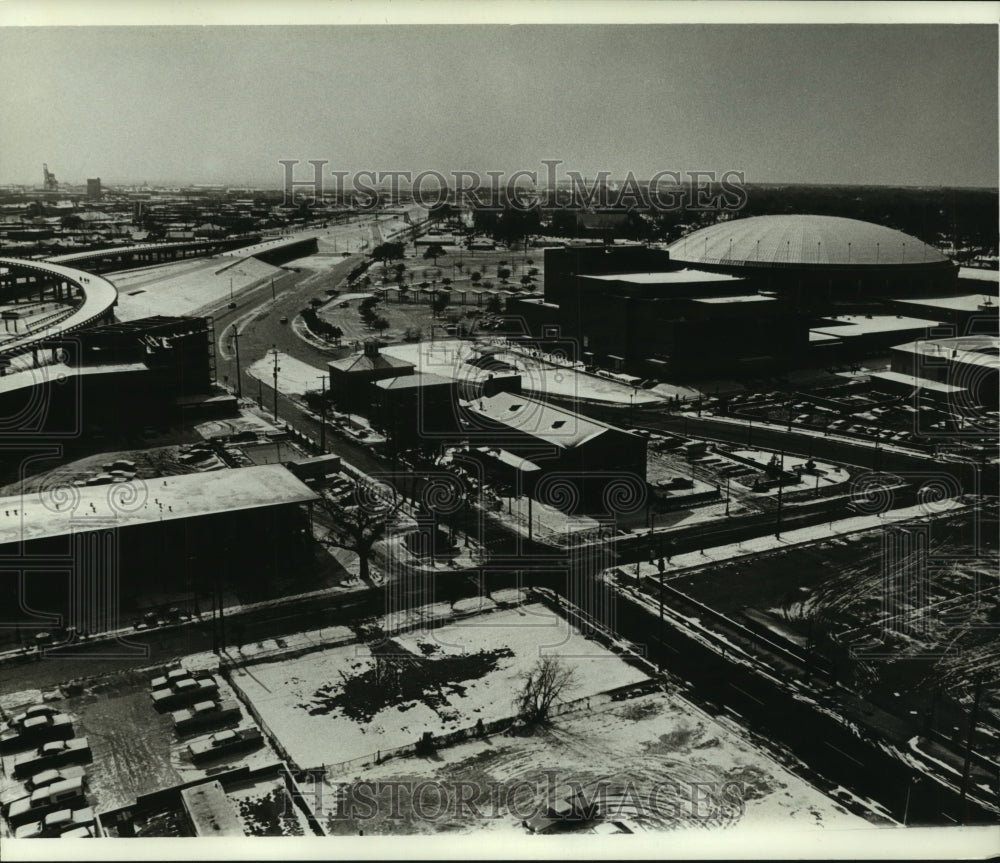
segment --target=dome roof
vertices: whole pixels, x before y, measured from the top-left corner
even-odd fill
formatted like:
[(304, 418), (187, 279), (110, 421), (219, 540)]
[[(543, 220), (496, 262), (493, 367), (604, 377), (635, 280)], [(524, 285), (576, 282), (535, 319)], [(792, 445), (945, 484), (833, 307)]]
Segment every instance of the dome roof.
[(858, 220), (820, 215), (770, 215), (731, 220), (706, 227), (676, 241), (668, 247), (672, 259), (697, 265), (740, 266), (794, 265), (803, 266), (877, 266), (937, 264), (949, 261), (941, 252), (918, 239), (896, 230)]

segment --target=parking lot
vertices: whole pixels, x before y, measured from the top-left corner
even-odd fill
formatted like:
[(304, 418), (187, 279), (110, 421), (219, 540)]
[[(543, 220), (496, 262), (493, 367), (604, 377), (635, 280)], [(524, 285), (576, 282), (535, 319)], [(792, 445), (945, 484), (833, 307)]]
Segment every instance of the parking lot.
[(924, 449), (951, 442), (956, 436), (971, 448), (995, 438), (1000, 421), (1000, 413), (983, 405), (967, 405), (945, 401), (923, 394), (916, 398), (875, 392), (862, 382), (852, 382), (841, 386), (824, 388), (805, 393), (772, 392), (741, 394), (728, 399), (707, 399), (702, 408), (719, 414), (813, 430), (902, 446)]
[[(76, 738), (85, 737), (89, 743), (93, 759), (85, 766), (88, 805), (100, 812), (129, 805), (139, 796), (223, 771), (243, 762), (253, 768), (278, 760), (265, 741), (253, 749), (233, 752), (195, 763), (188, 748), (225, 727), (238, 731), (257, 727), (245, 710), (241, 709), (238, 719), (220, 727), (204, 726), (182, 735), (175, 731), (171, 710), (157, 711), (151, 698), (150, 682), (161, 669), (149, 669), (118, 674), (98, 679), (86, 686), (67, 687), (46, 694), (44, 702), (71, 717)], [(24, 784), (22, 778), (14, 779), (14, 762), (17, 752), (3, 754), (3, 775), (0, 791), (6, 799), (17, 794)], [(13, 695), (5, 699), (5, 708), (12, 711), (19, 700), (22, 706), (41, 702), (41, 693), (36, 690)], [(223, 678), (216, 676), (219, 700), (235, 699), (235, 695)]]

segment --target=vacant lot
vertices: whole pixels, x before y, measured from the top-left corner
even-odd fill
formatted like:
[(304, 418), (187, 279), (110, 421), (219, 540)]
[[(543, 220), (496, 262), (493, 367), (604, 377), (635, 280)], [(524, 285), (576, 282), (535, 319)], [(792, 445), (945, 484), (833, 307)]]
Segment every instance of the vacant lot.
[(359, 643), (315, 652), (285, 661), (256, 665), (236, 672), (234, 677), (288, 753), (302, 768), (333, 764), (419, 741), (424, 733), (440, 734), (512, 715), (519, 675), (544, 655), (559, 655), (574, 672), (577, 683), (570, 696), (573, 700), (644, 679), (644, 675), (572, 628), (568, 623), (540, 605), (527, 605), (516, 609), (475, 616), (440, 628), (397, 636), (382, 644), (382, 659), (373, 658), (372, 644)]
[[(333, 834), (394, 834), (496, 831), (525, 832), (520, 823), (545, 806), (560, 802), (567, 787), (580, 786), (587, 800), (598, 802), (598, 820), (624, 822), (632, 831), (747, 826), (758, 829), (865, 828), (871, 824), (847, 811), (836, 800), (844, 792), (833, 788), (829, 798), (745, 741), (737, 731), (707, 715), (679, 697), (658, 692), (598, 710), (573, 712), (530, 736), (499, 736), (464, 743), (435, 753), (432, 759), (416, 758), (394, 759), (338, 781), (331, 781), (324, 797), (325, 826)], [(577, 821), (562, 826), (568, 832), (592, 831), (594, 823)], [(357, 783), (360, 778), (370, 785), (363, 790)]]

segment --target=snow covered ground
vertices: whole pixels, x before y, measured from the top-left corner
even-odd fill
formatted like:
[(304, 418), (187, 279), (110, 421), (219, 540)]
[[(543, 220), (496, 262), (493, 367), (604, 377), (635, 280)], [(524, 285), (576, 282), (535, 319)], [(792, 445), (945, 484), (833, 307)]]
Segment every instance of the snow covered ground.
[[(301, 395), (310, 391), (319, 391), (322, 387), (322, 379), (326, 377), (322, 370), (279, 351), (278, 356), (278, 389), (284, 395)], [(273, 384), (274, 376), (274, 354), (270, 353), (247, 368), (247, 371), (250, 376), (269, 385)]]
[(314, 652), (287, 661), (259, 664), (234, 672), (234, 679), (293, 758), (302, 767), (338, 763), (418, 741), (426, 730), (437, 735), (513, 714), (512, 699), (519, 676), (544, 655), (559, 655), (574, 672), (577, 682), (569, 698), (578, 699), (644, 679), (645, 675), (584, 636), (543, 606), (534, 604), (472, 617), (440, 627), (396, 636), (394, 642), (404, 662), (417, 659), (427, 671), (428, 687), (414, 697), (383, 693), (373, 681), (376, 665), (369, 645), (360, 643)]
[[(794, 485), (784, 487), (789, 492), (800, 491), (800, 487), (806, 490), (824, 488), (833, 485), (843, 483), (850, 479), (850, 473), (844, 468), (823, 462), (814, 461), (814, 473), (803, 473), (801, 481), (798, 486)], [(755, 462), (763, 469), (768, 465), (775, 454), (771, 451), (744, 448), (732, 450), (734, 455)], [(783, 461), (779, 460), (786, 472), (793, 473), (798, 466), (804, 468), (809, 460), (799, 457), (787, 456)], [(722, 457), (726, 453), (717, 453)], [(776, 494), (776, 489), (770, 493)]]
[[(436, 752), (433, 760), (414, 757), (391, 760), (330, 782), (327, 804), (341, 794), (339, 806), (328, 805), (325, 826), (329, 833), (349, 835), (364, 829), (365, 835), (486, 831), (524, 834), (521, 821), (560, 795), (563, 784), (578, 783), (588, 800), (598, 801), (601, 820), (622, 822), (635, 832), (698, 828), (793, 831), (870, 829), (875, 825), (853, 814), (743, 739), (737, 727), (708, 715), (680, 697), (658, 692), (621, 703), (611, 703), (594, 712), (580, 711), (559, 717), (552, 725), (529, 736), (493, 736), (486, 740), (472, 740)], [(386, 785), (367, 812), (350, 806), (346, 790), (358, 779)], [(584, 822), (566, 826), (570, 832), (592, 832), (594, 824)], [(391, 785), (399, 800), (394, 812), (390, 808)], [(460, 794), (471, 800), (465, 807), (457, 805)], [(418, 794), (422, 798), (415, 809), (410, 801)]]
[[(878, 528), (890, 524), (963, 510), (966, 505), (954, 498), (941, 501), (892, 510), (872, 515), (864, 515), (782, 532), (778, 540), (772, 535), (763, 536), (744, 541), (676, 555), (665, 563), (667, 577), (684, 569), (737, 558), (751, 554), (789, 548), (796, 545), (803, 545), (840, 536)], [(658, 566), (644, 561), (634, 565), (629, 563), (627, 570), (630, 575), (637, 565), (642, 576), (659, 575)]]
[(231, 291), (235, 299), (241, 291), (267, 280), (285, 275), (283, 270), (252, 258), (233, 265), (231, 259), (215, 257), (181, 261), (157, 267), (116, 273), (111, 277), (119, 292), (119, 301), (114, 313), (120, 320), (129, 321), (155, 315), (180, 315), (189, 314), (228, 297)]
[[(586, 374), (572, 367), (556, 367), (526, 354), (509, 350), (500, 350), (496, 355), (497, 359), (516, 368), (521, 375), (523, 391), (541, 399), (548, 395), (565, 399), (576, 398), (627, 405), (631, 403), (638, 405), (663, 402), (664, 398), (646, 390), (633, 388), (617, 381)], [(457, 380), (476, 380), (487, 375), (486, 371), (470, 365), (466, 362), (481, 355), (470, 342), (448, 339), (409, 344), (389, 345), (382, 349), (383, 353), (415, 364), (417, 372), (431, 373)]]

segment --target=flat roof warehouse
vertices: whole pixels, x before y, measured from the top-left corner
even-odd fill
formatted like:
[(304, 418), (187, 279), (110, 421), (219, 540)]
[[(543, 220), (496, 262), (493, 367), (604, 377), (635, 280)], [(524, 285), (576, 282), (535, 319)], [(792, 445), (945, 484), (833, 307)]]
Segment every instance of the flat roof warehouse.
[(159, 478), (98, 486), (73, 487), (0, 498), (0, 545), (4, 545), (72, 534), (84, 530), (108, 526), (110, 519), (117, 528), (259, 508), (316, 501), (319, 496), (281, 465), (264, 465), (237, 469)]

